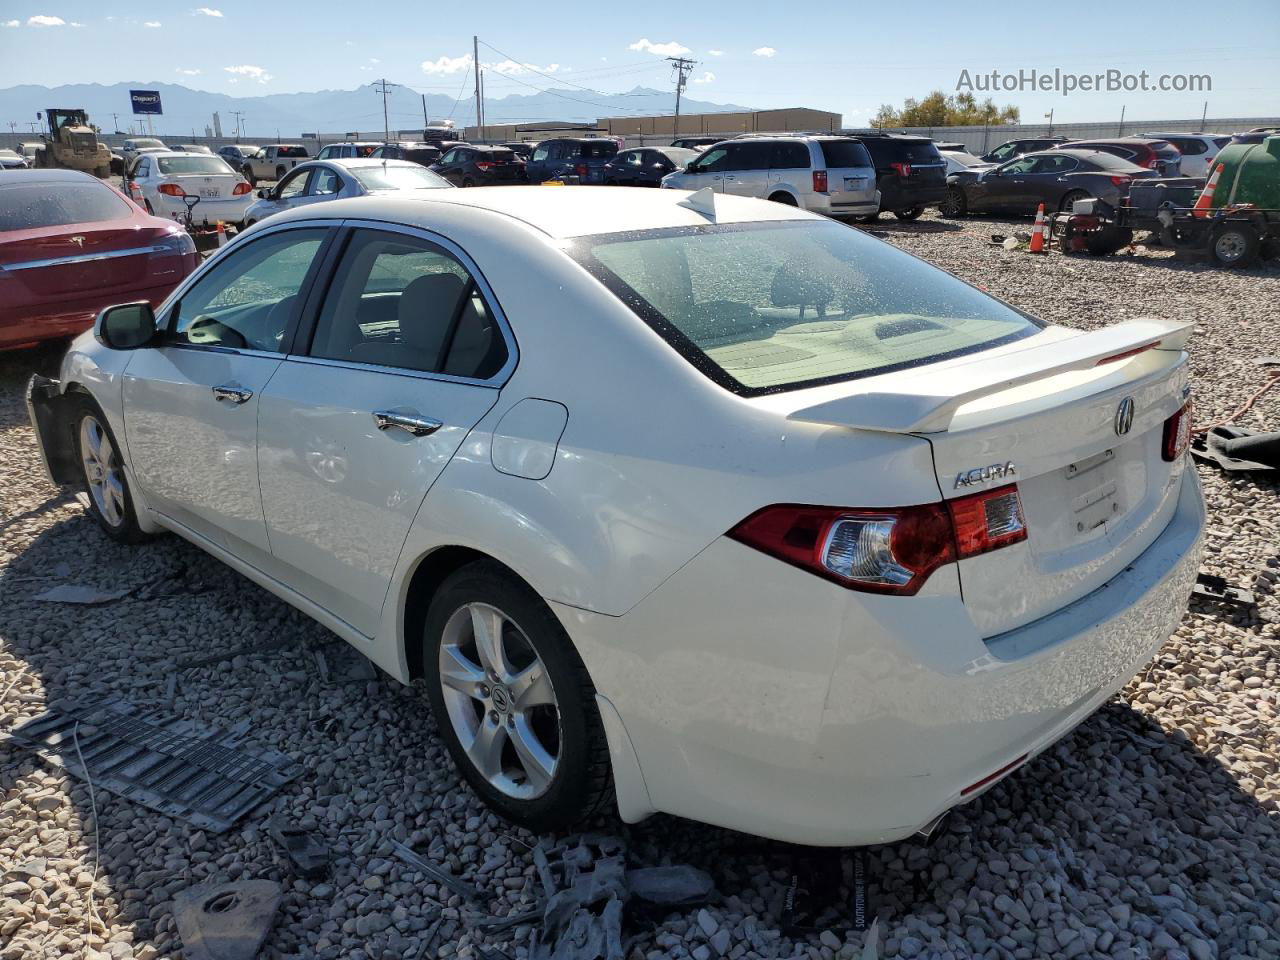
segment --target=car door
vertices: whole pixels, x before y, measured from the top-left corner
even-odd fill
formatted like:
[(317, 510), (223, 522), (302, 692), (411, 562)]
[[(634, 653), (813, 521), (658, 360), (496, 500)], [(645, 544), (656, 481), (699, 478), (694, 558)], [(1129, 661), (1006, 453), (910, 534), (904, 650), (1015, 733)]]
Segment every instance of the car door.
[(444, 155), (433, 168), (437, 173), (456, 186), (460, 184), (462, 178), (461, 173), (461, 164), (465, 151), (460, 148), (454, 148)]
[(277, 567), (293, 587), (365, 636), (373, 635), (401, 547), (427, 492), (472, 428), (498, 399), (499, 387), (514, 364), (514, 349), (491, 293), (468, 258), (448, 241), (419, 230), (382, 225), (351, 229), (307, 344), (285, 360), (263, 393), (259, 415), (258, 454), (266, 522)]
[(237, 244), (181, 293), (162, 319), (162, 345), (133, 352), (122, 381), (124, 416), (130, 461), (152, 507), (192, 531), (256, 565), (270, 555), (260, 493), (256, 449), (260, 395), (280, 363), (298, 313), (298, 307), (329, 230), (311, 224), (271, 232)]
[(729, 148), (725, 145), (719, 145), (710, 149), (697, 158), (694, 172), (682, 175), (680, 186), (688, 189), (695, 190), (710, 186), (717, 192), (724, 192), (724, 173), (729, 154)]
[(310, 178), (315, 168), (303, 168), (305, 169), (292, 171), (281, 180), (271, 195), (276, 212), (293, 208), (305, 202)]
[(1036, 163), (1036, 157), (1020, 157), (997, 168), (984, 176), (977, 191), (978, 203), (971, 203), (971, 209), (979, 209), (997, 212), (1006, 212), (1018, 209), (1027, 202), (1018, 198), (1028, 196), (1027, 176)]
[(542, 143), (535, 147), (526, 164), (526, 176), (530, 183), (538, 183), (545, 179), (545, 169), (550, 149), (548, 144)]
[(797, 191), (808, 191), (812, 184), (810, 152), (807, 143), (796, 141), (776, 141), (770, 145), (771, 153), (767, 178), (768, 186), (761, 195), (766, 197), (772, 194), (776, 188), (791, 187)]
[(1037, 156), (1034, 168), (1024, 177), (1026, 190), (1019, 200), (1023, 213), (1034, 213), (1039, 204), (1043, 203), (1050, 212), (1057, 210), (1063, 197), (1073, 186), (1067, 174), (1077, 170), (1080, 165), (1076, 158), (1065, 154), (1048, 153)]
[(730, 152), (724, 172), (723, 188), (725, 193), (750, 197), (761, 197), (767, 195), (771, 157), (773, 152), (773, 144), (768, 142), (745, 140), (730, 145)]

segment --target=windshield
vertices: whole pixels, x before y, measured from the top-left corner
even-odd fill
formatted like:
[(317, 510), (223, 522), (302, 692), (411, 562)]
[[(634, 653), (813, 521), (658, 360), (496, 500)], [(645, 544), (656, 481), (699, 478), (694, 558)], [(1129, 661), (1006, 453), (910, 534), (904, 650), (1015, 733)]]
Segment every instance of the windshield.
[(93, 183), (69, 183), (64, 181), (46, 182), (0, 185), (0, 231), (21, 230), (126, 218), (131, 215), (131, 209), (124, 199), (109, 186)]
[(699, 369), (734, 392), (750, 395), (774, 392), (926, 364), (1029, 336), (1041, 329), (1035, 322), (947, 273), (854, 229), (832, 222), (789, 221), (657, 230), (579, 238), (570, 253)]
[(165, 148), (163, 142), (157, 139), (141, 139), (133, 141), (135, 149), (148, 148)]
[(202, 175), (229, 174), (234, 173), (223, 159), (215, 156), (197, 154), (183, 157), (160, 157), (155, 160), (161, 175)]
[(349, 168), (349, 172), (368, 190), (398, 190), (431, 189), (451, 186), (448, 181), (423, 167), (416, 165), (381, 165), (355, 167)]
[(946, 157), (959, 163), (964, 166), (968, 167), (978, 165), (983, 165), (987, 162), (980, 158), (967, 153), (959, 152), (947, 152)]

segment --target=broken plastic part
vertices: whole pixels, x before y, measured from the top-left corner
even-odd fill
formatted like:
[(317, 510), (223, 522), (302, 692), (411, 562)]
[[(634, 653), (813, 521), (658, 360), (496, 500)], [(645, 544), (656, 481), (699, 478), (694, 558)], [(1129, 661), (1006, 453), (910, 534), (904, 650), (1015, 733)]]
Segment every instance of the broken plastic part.
[(278, 814), (269, 820), (267, 826), (268, 833), (288, 856), (294, 867), (294, 871), (297, 876), (308, 879), (317, 879), (327, 872), (329, 864), (329, 855), (328, 848), (314, 839), (309, 832), (290, 823), (286, 817)]
[(481, 891), (459, 879), (444, 869), (433, 864), (399, 841), (391, 840), (392, 847), (397, 856), (437, 883), (446, 887), (466, 899), (474, 901), (483, 898)]
[(173, 901), (173, 916), (183, 943), (183, 953), (187, 960), (254, 960), (269, 934), (282, 898), (281, 886), (273, 881), (260, 879), (200, 886), (177, 893)]

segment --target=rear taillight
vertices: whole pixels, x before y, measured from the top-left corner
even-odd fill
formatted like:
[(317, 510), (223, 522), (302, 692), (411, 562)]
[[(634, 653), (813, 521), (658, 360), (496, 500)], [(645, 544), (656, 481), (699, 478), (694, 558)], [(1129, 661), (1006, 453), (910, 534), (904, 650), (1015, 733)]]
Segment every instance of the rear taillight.
[(242, 181), (237, 183), (232, 192), (233, 196), (242, 196), (249, 193), (252, 188), (248, 182)]
[(780, 504), (757, 511), (728, 532), (728, 537), (851, 589), (898, 595), (914, 595), (937, 567), (1025, 540), (1027, 532), (1017, 488), (1011, 485), (946, 502), (891, 509), (854, 509)]
[(1190, 442), (1192, 429), (1192, 403), (1189, 399), (1185, 405), (1164, 423), (1162, 445), (1162, 456), (1165, 461), (1170, 462), (1175, 461), (1184, 454)]
[(478, 161), (475, 165), (478, 170), (486, 173), (491, 170), (494, 165), (492, 162)]
[(946, 502), (953, 525), (958, 555), (961, 559), (982, 554), (1027, 539), (1027, 530), (1019, 495), (1016, 485), (1008, 485)]
[(1116, 186), (1124, 186), (1130, 184), (1131, 178), (1126, 175), (1116, 175), (1109, 178), (1111, 183)]
[(183, 188), (177, 184), (169, 183), (163, 183), (158, 186), (158, 192), (168, 196), (181, 197), (185, 195)]
[(888, 165), (898, 174), (903, 177), (909, 177), (911, 174), (911, 165), (907, 162), (893, 162)]
[(813, 191), (818, 192), (827, 192), (828, 188), (828, 173), (824, 170), (815, 170), (812, 174)]
[(1155, 170), (1159, 165), (1159, 157), (1153, 154), (1145, 163), (1144, 166)]
[(587, 176), (588, 168), (585, 163), (578, 163), (575, 168), (576, 176), (583, 177)]

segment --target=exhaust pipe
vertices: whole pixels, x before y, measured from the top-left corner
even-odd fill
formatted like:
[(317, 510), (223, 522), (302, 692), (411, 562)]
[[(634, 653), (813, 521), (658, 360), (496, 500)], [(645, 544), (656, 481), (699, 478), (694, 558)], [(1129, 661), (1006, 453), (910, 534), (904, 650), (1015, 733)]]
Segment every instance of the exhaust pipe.
[(913, 836), (928, 846), (932, 845), (941, 831), (942, 826), (946, 822), (950, 815), (951, 811), (947, 810), (930, 821), (919, 829)]

